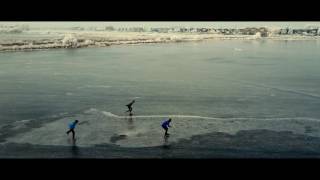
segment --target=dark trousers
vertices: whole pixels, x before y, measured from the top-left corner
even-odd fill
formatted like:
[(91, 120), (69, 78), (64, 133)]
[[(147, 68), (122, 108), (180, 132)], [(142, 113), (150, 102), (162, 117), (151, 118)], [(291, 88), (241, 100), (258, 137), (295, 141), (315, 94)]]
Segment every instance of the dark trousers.
[(126, 112), (132, 112), (132, 107), (131, 106), (127, 106), (129, 110)]
[(71, 131), (72, 132), (72, 136), (74, 140), (75, 138), (75, 133), (74, 129), (71, 129), (68, 131), (67, 132), (68, 135)]
[(165, 135), (168, 135), (167, 130), (168, 132), (168, 127), (162, 126), (165, 131)]

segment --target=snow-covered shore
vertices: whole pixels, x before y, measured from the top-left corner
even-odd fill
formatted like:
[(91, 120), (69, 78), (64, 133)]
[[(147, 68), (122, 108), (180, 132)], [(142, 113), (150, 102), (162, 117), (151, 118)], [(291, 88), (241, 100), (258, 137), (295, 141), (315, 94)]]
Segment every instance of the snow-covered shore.
[(112, 45), (131, 44), (154, 43), (165, 43), (184, 42), (193, 41), (216, 40), (261, 40), (265, 39), (276, 40), (319, 40), (320, 36), (282, 35), (276, 35), (267, 37), (263, 37), (258, 33), (255, 35), (229, 35), (205, 33), (165, 33), (143, 32), (113, 32), (81, 31), (56, 31), (52, 32), (48, 31), (35, 31), (33, 32), (29, 32), (23, 35), (0, 35), (0, 52), (11, 51), (42, 50), (40, 49), (69, 48), (99, 47), (111, 46)]

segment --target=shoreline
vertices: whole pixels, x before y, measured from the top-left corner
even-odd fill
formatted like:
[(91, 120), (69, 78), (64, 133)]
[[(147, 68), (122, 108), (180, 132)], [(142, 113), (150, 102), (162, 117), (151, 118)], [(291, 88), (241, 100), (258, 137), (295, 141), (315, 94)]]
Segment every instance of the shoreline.
[(208, 34), (186, 34), (164, 33), (123, 33), (119, 32), (115, 33), (92, 33), (88, 32), (84, 33), (71, 33), (55, 34), (55, 38), (53, 34), (51, 39), (47, 37), (44, 39), (32, 39), (16, 40), (6, 40), (10, 42), (0, 42), (0, 52), (21, 52), (26, 51), (26, 52), (43, 50), (58, 49), (67, 49), (88, 48), (92, 48), (107, 47), (117, 45), (134, 45), (147, 44), (170, 43), (195, 42), (199, 42), (217, 40), (237, 40), (260, 41), (268, 40), (281, 41), (316, 41), (320, 40), (320, 36), (293, 36), (289, 35), (264, 37), (253, 35), (230, 35)]

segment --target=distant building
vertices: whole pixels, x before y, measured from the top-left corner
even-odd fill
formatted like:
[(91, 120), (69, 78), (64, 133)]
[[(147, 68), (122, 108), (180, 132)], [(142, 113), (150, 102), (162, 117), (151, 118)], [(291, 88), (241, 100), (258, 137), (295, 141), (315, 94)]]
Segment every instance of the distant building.
[(213, 28), (209, 28), (208, 31), (208, 33), (216, 33), (216, 30)]
[(171, 28), (151, 28), (151, 32), (165, 33), (168, 33), (170, 29)]
[(298, 34), (302, 35), (304, 31), (303, 29), (293, 29), (293, 34), (297, 35)]
[(116, 29), (112, 26), (106, 26), (105, 29), (107, 31), (114, 31)]
[(261, 37), (267, 37), (269, 33), (268, 34), (268, 29), (264, 27), (262, 27), (258, 29), (259, 30), (257, 31), (261, 33)]
[(96, 26), (95, 31), (105, 31), (105, 28), (101, 27), (97, 27)]
[(311, 29), (307, 30), (308, 35), (311, 35), (316, 36), (318, 33), (318, 28), (314, 28), (316, 29)]
[(282, 35), (287, 35), (289, 31), (289, 28), (284, 28), (286, 29), (280, 29), (280, 30), (279, 34)]
[(80, 31), (85, 29), (82, 27), (72, 27), (71, 30), (77, 30)]
[(132, 27), (128, 29), (128, 31), (133, 32), (143, 32), (146, 30), (142, 27)]

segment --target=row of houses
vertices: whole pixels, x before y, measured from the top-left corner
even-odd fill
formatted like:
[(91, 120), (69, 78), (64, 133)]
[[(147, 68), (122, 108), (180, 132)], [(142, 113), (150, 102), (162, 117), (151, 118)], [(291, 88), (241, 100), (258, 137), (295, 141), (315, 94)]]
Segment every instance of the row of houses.
[(129, 28), (120, 28), (116, 29), (119, 31), (132, 32), (144, 32), (148, 30), (142, 27), (131, 27)]
[[(286, 34), (301, 35), (309, 35), (313, 36), (320, 35), (320, 29), (315, 27), (311, 28), (301, 29), (294, 29), (288, 28), (273, 30), (272, 30), (265, 27), (256, 28), (258, 27), (238, 28), (239, 29), (233, 28), (195, 28), (177, 27), (173, 27), (169, 28), (165, 27), (155, 28), (133, 27), (129, 27), (115, 28), (112, 26), (105, 26), (107, 27), (102, 27), (96, 28), (92, 27), (88, 29), (90, 30), (99, 31), (109, 31), (132, 32), (146, 32), (169, 33), (208, 33), (228, 35), (254, 35), (258, 33), (263, 37), (267, 37), (271, 34), (288, 35)], [(78, 27), (74, 27), (73, 30), (85, 30), (82, 28)]]
[(180, 28), (180, 27), (178, 28), (151, 28), (150, 30), (151, 32), (168, 33), (172, 32), (189, 33), (213, 33), (216, 31), (212, 28), (182, 28), (184, 27)]
[(153, 32), (166, 33), (175, 32), (186, 33), (184, 32), (193, 33), (212, 33), (228, 35), (254, 35), (258, 33), (263, 37), (267, 37), (271, 34), (276, 34), (283, 35), (287, 34), (298, 35), (306, 35), (315, 36), (320, 35), (320, 28), (292, 29), (288, 28), (284, 29), (281, 29), (277, 31), (271, 30), (265, 27), (255, 28), (257, 27), (251, 27), (249, 28), (234, 29), (230, 28), (222, 28), (218, 29), (214, 28), (151, 28), (150, 31)]
[(262, 36), (268, 36), (268, 29), (263, 27), (261, 28), (252, 28), (236, 29), (232, 29), (224, 28), (220, 29), (210, 28), (151, 28), (150, 30), (151, 32), (166, 33), (174, 32), (187, 33), (212, 33), (216, 34), (233, 35), (254, 35), (259, 32), (261, 35)]
[(284, 29), (280, 29), (279, 34), (282, 35), (306, 35), (315, 36), (320, 35), (320, 30), (319, 28), (305, 29), (296, 29), (286, 28)]

